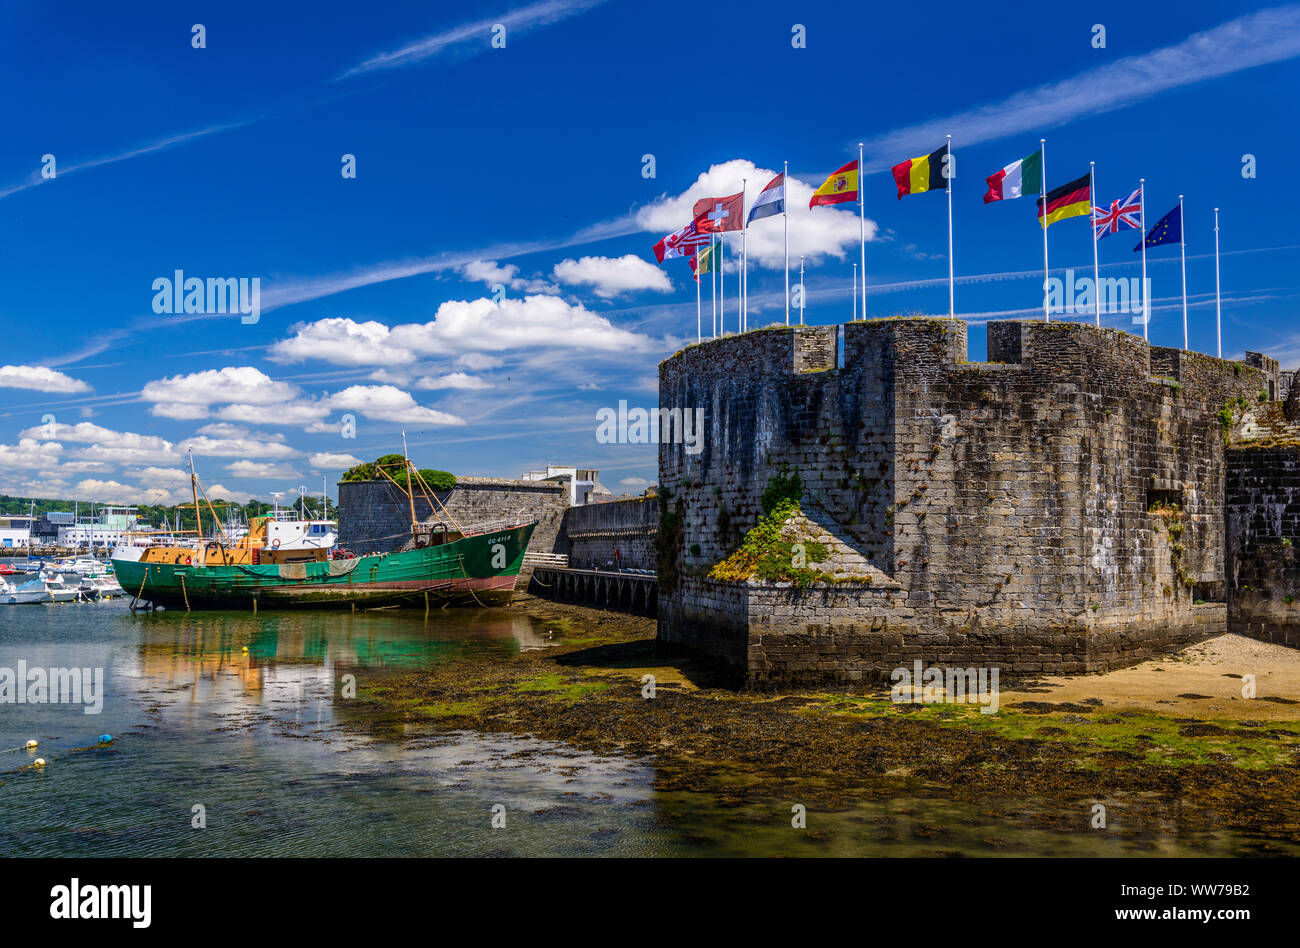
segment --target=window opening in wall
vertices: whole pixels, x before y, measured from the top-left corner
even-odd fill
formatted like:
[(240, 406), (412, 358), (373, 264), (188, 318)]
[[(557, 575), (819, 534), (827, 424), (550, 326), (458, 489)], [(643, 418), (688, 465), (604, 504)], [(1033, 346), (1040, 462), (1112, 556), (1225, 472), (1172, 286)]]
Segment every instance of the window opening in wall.
[(1183, 490), (1166, 490), (1149, 488), (1147, 492), (1147, 509), (1166, 507), (1183, 507)]
[(1196, 583), (1193, 588), (1194, 598), (1195, 603), (1226, 603), (1226, 582), (1214, 582)]

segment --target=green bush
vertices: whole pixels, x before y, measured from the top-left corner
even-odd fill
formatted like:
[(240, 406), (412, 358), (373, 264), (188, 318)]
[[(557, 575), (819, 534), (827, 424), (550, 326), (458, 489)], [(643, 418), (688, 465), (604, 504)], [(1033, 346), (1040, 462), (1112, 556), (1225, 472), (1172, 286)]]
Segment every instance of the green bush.
[[(420, 469), (418, 473), (420, 477), (430, 490), (435, 492), (449, 490), (455, 486), (456, 480), (454, 475), (446, 471), (431, 469)], [(407, 473), (404, 469), (392, 473), (394, 480), (401, 486), (405, 487), (407, 483)], [(418, 490), (421, 486), (418, 479), (416, 485)]]
[[(408, 478), (403, 456), (398, 454), (388, 454), (378, 458), (372, 462), (365, 462), (355, 466), (344, 473), (341, 479), (345, 482), (372, 480), (384, 480), (384, 474), (380, 472), (380, 468), (400, 486), (406, 487)], [(431, 490), (436, 491), (450, 490), (456, 483), (456, 477), (450, 472), (433, 469), (420, 469), (419, 474)]]
[(780, 474), (775, 475), (770, 478), (767, 487), (761, 497), (760, 502), (765, 515), (771, 515), (773, 511), (784, 503), (791, 502), (797, 505), (802, 497), (803, 487), (799, 473), (788, 474), (784, 471)]
[(380, 476), (372, 462), (365, 462), (351, 468), (344, 473), (342, 477), (342, 481), (347, 482), (379, 479)]

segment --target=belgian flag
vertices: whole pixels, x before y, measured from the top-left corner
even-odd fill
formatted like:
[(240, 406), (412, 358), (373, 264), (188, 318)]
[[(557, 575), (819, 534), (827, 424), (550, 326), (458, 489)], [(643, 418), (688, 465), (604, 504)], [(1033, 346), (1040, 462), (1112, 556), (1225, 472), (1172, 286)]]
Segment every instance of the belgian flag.
[(949, 146), (945, 145), (928, 155), (906, 160), (892, 168), (893, 175), (897, 185), (898, 197), (901, 201), (902, 196), (933, 190), (947, 190), (947, 180), (944, 173)]
[(1042, 197), (1037, 198), (1038, 214), (1041, 225), (1045, 228), (1051, 224), (1066, 218), (1091, 214), (1092, 205), (1091, 196), (1091, 177), (1089, 173), (1073, 181), (1052, 190), (1046, 195), (1046, 217), (1044, 221), (1044, 201)]

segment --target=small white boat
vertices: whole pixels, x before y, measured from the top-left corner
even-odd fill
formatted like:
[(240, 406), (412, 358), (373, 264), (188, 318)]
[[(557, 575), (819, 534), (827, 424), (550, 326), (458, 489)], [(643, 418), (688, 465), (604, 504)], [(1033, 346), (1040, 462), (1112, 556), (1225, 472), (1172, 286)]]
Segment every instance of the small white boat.
[(82, 578), (79, 589), (84, 599), (105, 599), (126, 594), (123, 589), (111, 573), (97, 573)]
[(73, 573), (80, 575), (87, 575), (102, 572), (105, 565), (92, 557), (77, 557), (75, 558), (67, 558), (56, 563), (50, 567), (53, 571), (64, 574)]
[(36, 578), (16, 587), (10, 586), (0, 599), (5, 604), (30, 604), (74, 601), (80, 598), (79, 588), (65, 585), (61, 577), (42, 573)]

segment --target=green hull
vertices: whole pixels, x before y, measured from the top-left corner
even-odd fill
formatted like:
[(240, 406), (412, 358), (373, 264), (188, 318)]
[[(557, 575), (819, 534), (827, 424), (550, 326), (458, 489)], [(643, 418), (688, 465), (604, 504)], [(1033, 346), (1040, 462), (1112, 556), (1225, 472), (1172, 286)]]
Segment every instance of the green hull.
[(440, 604), (489, 605), (509, 601), (535, 522), (494, 532), (466, 537), (450, 543), (408, 551), (367, 555), (350, 559), (300, 564), (199, 566), (114, 560), (114, 572), (126, 593), (167, 608), (206, 609), (233, 609), (260, 608), (324, 608)]

